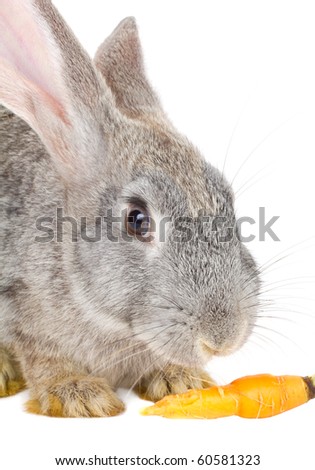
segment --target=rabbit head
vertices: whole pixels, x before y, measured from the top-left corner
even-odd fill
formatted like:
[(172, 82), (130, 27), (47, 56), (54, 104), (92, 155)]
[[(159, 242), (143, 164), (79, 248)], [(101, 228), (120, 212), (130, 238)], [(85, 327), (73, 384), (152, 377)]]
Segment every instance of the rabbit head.
[[(164, 112), (158, 98), (146, 78), (137, 28), (133, 18), (126, 18), (97, 51), (94, 61), (89, 58), (50, 2), (46, 0), (1, 0), (0, 83), (0, 101), (29, 124), (39, 137), (48, 154), (63, 193), (64, 212), (77, 218), (86, 217), (90, 223), (96, 217), (101, 217), (102, 236), (95, 242), (88, 242), (81, 237), (74, 243), (66, 246), (72, 256), (66, 266), (73, 290), (89, 312), (89, 317), (107, 336), (109, 330), (120, 330), (144, 342), (153, 353), (164, 361), (184, 365), (205, 363), (213, 354), (227, 354), (244, 343), (254, 323), (259, 283), (258, 271), (253, 258), (237, 236), (232, 189), (222, 174), (208, 163), (191, 143), (175, 129)], [(23, 17), (23, 29), (19, 25)]]

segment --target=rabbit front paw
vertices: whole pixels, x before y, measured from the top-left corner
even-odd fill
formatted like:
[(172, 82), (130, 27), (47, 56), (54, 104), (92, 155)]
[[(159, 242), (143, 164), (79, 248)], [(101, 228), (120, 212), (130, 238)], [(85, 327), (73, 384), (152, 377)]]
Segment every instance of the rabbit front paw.
[(1, 398), (13, 395), (21, 391), (25, 388), (25, 382), (20, 371), (19, 365), (11, 355), (4, 349), (0, 347), (0, 398)]
[(161, 399), (165, 396), (171, 394), (183, 393), (192, 388), (198, 389), (210, 387), (215, 383), (208, 373), (200, 369), (193, 369), (176, 366), (170, 366), (166, 368), (154, 371), (142, 378), (135, 390), (141, 398), (152, 401), (157, 401)]
[(121, 401), (108, 385), (104, 379), (94, 377), (82, 376), (71, 376), (49, 384), (44, 388), (32, 392), (33, 398), (26, 403), (26, 410), (31, 413), (57, 417), (104, 417), (116, 415), (124, 411), (124, 405)]

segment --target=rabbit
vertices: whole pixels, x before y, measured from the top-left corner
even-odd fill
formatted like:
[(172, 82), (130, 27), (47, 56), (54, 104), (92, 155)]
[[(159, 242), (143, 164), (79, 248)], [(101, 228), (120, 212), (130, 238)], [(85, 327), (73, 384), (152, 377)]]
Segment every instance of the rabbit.
[(256, 262), (238, 235), (232, 188), (222, 173), (208, 163), (198, 150), (171, 123), (145, 74), (142, 50), (135, 18), (125, 18), (98, 49), (92, 61), (50, 0), (0, 0), (0, 160), (0, 209), (0, 396), (11, 395), (26, 387), (30, 390), (26, 411), (49, 416), (72, 417), (104, 417), (120, 414), (126, 407), (117, 394), (118, 387), (133, 389), (142, 397), (155, 401), (167, 394), (205, 387), (213, 382), (207, 371), (208, 362), (215, 356), (231, 354), (246, 342), (255, 324), (260, 278)]

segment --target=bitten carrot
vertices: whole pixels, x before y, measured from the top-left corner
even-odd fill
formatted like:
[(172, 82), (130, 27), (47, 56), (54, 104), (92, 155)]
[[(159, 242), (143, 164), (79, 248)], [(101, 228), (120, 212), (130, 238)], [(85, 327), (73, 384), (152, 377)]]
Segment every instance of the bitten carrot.
[(157, 415), (172, 418), (216, 418), (236, 415), (245, 418), (260, 418), (271, 417), (303, 404), (315, 397), (315, 375), (311, 377), (287, 376), (275, 376), (266, 374), (242, 377), (224, 386), (214, 386), (208, 389), (196, 390), (190, 390), (186, 393), (167, 396), (153, 405), (142, 410), (141, 415)]

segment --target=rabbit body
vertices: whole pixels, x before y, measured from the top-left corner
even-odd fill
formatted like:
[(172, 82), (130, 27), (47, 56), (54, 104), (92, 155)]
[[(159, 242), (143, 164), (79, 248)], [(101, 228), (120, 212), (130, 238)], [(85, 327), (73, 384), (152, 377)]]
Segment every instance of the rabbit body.
[[(164, 113), (157, 97), (145, 77), (137, 28), (132, 18), (125, 19), (100, 47), (93, 61), (88, 57), (49, 0), (26, 0), (23, 6), (17, 1), (0, 0), (4, 12), (0, 45), (0, 101), (4, 106), (0, 110), (0, 396), (10, 395), (25, 385), (30, 389), (29, 411), (54, 416), (107, 416), (121, 412), (124, 406), (115, 393), (117, 386), (134, 387), (140, 394), (155, 401), (167, 393), (184, 391), (188, 388), (208, 386), (212, 379), (202, 369), (213, 355), (231, 353), (245, 342), (254, 324), (259, 283), (257, 267), (252, 257), (235, 235), (222, 242), (222, 230), (215, 231), (203, 223), (202, 215), (223, 218), (223, 226), (235, 227), (232, 190), (220, 172), (208, 164), (188, 140), (177, 132)], [(127, 239), (124, 212), (131, 207), (140, 212), (144, 206), (157, 227), (153, 240), (148, 242), (131, 237)], [(190, 218), (189, 239), (180, 242), (177, 236), (176, 219)], [(15, 22), (15, 17), (23, 17), (26, 29), (21, 33)], [(20, 35), (24, 35), (25, 50), (17, 53)], [(38, 38), (36, 46), (30, 40), (31, 33)]]

